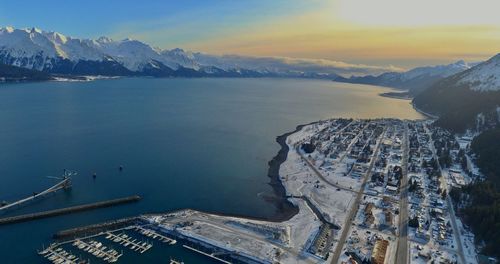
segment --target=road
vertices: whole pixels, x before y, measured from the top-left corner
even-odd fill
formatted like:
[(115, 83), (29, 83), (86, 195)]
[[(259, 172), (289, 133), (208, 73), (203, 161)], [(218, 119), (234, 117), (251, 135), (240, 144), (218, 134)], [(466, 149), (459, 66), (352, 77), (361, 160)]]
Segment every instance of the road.
[(404, 142), (403, 146), (402, 165), (402, 181), (400, 185), (400, 191), (401, 199), (399, 205), (400, 205), (399, 214), (399, 225), (398, 240), (396, 256), (396, 263), (408, 263), (408, 169), (408, 153), (409, 149), (408, 138), (408, 127), (406, 121), (405, 123)]
[[(335, 183), (330, 182), (329, 180), (325, 178), (322, 174), (302, 153), (299, 149), (299, 146), (297, 146), (296, 151), (299, 155), (314, 172), (322, 181), (331, 186), (336, 188), (355, 193), (363, 192), (363, 188), (358, 191), (352, 189)], [(348, 147), (343, 155), (339, 160), (337, 164), (341, 163), (345, 156), (351, 151), (352, 147), (369, 124), (366, 124), (351, 141)], [(336, 134), (340, 133), (342, 131), (348, 126), (352, 123), (351, 121), (351, 123), (339, 131), (334, 134)], [(364, 145), (369, 144), (369, 142), (368, 142)]]
[[(455, 239), (457, 243), (457, 252), (459, 256), (460, 260), (462, 264), (466, 264), (462, 242), (461, 236), (459, 232), (458, 231), (458, 227), (456, 221), (456, 217), (454, 212), (453, 205), (451, 199), (449, 195), (447, 195), (447, 207), (449, 211), (453, 231)], [(428, 134), (431, 139), (431, 148), (434, 157), (437, 162), (440, 173), (442, 177), (440, 178), (445, 179), (446, 179), (446, 177), (443, 173), (442, 167), (437, 156), (431, 134), (427, 127), (425, 127), (426, 130)], [(444, 186), (447, 192), (448, 194), (449, 192), (448, 187), (447, 189), (448, 184), (445, 182), (443, 186)]]
[(368, 169), (362, 183), (360, 190), (357, 194), (356, 199), (352, 206), (350, 211), (346, 219), (342, 232), (335, 249), (331, 263), (333, 264), (337, 264), (340, 258), (341, 253), (351, 226), (357, 212), (359, 208), (359, 205), (362, 199), (363, 195), (363, 191), (365, 188), (370, 175), (376, 160), (380, 147), (381, 143), (386, 131), (386, 127), (384, 127), (384, 130), (379, 139), (373, 155)]

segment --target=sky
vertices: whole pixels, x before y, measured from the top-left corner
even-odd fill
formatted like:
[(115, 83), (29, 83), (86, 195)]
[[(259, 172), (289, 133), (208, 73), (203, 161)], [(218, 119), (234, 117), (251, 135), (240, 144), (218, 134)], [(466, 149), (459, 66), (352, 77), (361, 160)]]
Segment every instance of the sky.
[(449, 63), (462, 59), (472, 62), (484, 60), (500, 52), (500, 1), (496, 0), (302, 0), (226, 0), (138, 1), (120, 0), (48, 1), (28, 0), (18, 1), (0, 0), (0, 26), (13, 26), (19, 28), (36, 27), (49, 31), (56, 31), (73, 37), (94, 38), (105, 35), (115, 39), (134, 38), (163, 49), (179, 48), (215, 54), (231, 54), (340, 61), (349, 63), (406, 69), (418, 66)]

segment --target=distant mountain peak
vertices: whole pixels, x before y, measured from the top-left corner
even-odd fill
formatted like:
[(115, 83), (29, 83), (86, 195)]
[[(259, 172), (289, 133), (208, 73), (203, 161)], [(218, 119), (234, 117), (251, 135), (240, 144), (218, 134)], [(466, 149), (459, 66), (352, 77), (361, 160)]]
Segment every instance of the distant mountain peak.
[(29, 29), (29, 33), (37, 33), (41, 34), (43, 32), (42, 30), (35, 27), (31, 27), (33, 28)]
[(11, 26), (8, 26), (4, 27), (0, 27), (0, 31), (3, 30), (4, 30), (9, 33), (12, 33), (14, 30), (15, 29)]
[(100, 36), (102, 37), (99, 37), (96, 41), (100, 43), (108, 43), (113, 42), (113, 39), (110, 38), (105, 36)]
[(454, 63), (453, 63), (449, 65), (462, 66), (466, 66), (467, 68), (468, 64), (468, 63), (463, 60), (459, 60), (457, 61)]

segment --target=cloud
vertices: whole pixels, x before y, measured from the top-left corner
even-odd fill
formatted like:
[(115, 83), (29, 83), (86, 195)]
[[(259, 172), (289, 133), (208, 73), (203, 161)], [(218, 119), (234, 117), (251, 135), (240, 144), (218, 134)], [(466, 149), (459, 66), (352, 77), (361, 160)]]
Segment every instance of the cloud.
[(293, 58), (289, 57), (263, 57), (253, 56), (231, 55), (212, 55), (201, 53), (196, 53), (195, 56), (202, 65), (214, 65), (223, 69), (236, 68), (243, 68), (255, 70), (269, 70), (277, 72), (286, 72), (291, 71), (306, 72), (326, 74), (338, 74), (343, 76), (375, 74), (379, 74), (385, 72), (400, 72), (406, 70), (391, 65), (387, 66), (377, 66), (361, 64), (353, 64), (339, 61), (324, 59)]

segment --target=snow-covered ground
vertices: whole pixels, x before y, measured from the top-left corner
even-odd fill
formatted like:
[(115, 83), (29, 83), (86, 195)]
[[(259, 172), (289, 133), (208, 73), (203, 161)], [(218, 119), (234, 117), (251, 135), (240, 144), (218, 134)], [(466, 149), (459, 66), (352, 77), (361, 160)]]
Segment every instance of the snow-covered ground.
[[(319, 229), (321, 223), (303, 200), (299, 199), (291, 199), (299, 208), (299, 213), (289, 220), (279, 223), (247, 219), (236, 217), (214, 215), (192, 210), (185, 210), (169, 214), (144, 216), (149, 220), (168, 230), (175, 230), (186, 236), (194, 238), (229, 251), (247, 254), (263, 261), (295, 264), (300, 263), (318, 263), (318, 258), (306, 252), (307, 247)], [(276, 239), (277, 235), (281, 239)]]
[[(418, 232), (414, 227), (408, 229), (408, 246), (410, 263), (431, 263), (437, 261), (450, 264), (460, 259), (458, 248), (462, 246), (467, 264), (477, 264), (473, 237), (453, 215), (445, 199), (435, 190), (450, 187), (454, 176), (446, 171), (440, 181), (432, 180), (420, 165), (434, 155), (433, 142), (425, 134), (417, 135), (420, 150), (409, 155), (409, 166), (417, 164), (408, 175), (410, 183), (417, 182), (423, 192), (410, 191), (409, 196), (408, 219), (400, 219), (400, 191), (397, 187), (401, 176), (397, 176), (397, 170), (401, 173), (405, 156), (403, 148), (404, 122), (396, 120), (354, 120), (346, 122), (333, 119), (308, 125), (285, 139), (289, 149), (287, 158), (280, 166), (279, 175), (289, 200), (299, 207), (299, 213), (287, 221), (277, 223), (214, 215), (188, 210), (148, 218), (167, 229), (175, 229), (183, 234), (232, 251), (237, 251), (271, 263), (330, 263), (335, 252), (341, 251), (339, 263), (349, 260), (346, 252), (353, 253), (362, 260), (371, 260), (376, 240), (388, 244), (384, 263), (394, 263), (400, 236), (399, 223), (417, 216), (421, 227)], [(321, 235), (325, 225), (324, 220), (339, 226), (348, 233), (344, 244), (339, 231), (330, 232), (334, 240), (329, 240)], [(330, 254), (326, 260), (311, 249), (318, 239), (327, 243), (326, 248)], [(306, 152), (302, 147), (307, 144), (316, 146)], [(367, 179), (366, 188), (361, 190), (363, 179)], [(457, 221), (457, 231), (452, 224), (453, 220)], [(346, 218), (353, 215), (353, 221)], [(414, 136), (417, 130), (411, 130)]]

